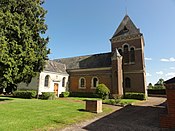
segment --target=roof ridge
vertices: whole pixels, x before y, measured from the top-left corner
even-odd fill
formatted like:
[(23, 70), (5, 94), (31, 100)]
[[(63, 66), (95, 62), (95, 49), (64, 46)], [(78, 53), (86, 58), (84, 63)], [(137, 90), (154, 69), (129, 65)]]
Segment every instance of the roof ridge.
[(107, 53), (103, 53), (93, 54), (80, 56), (69, 57), (65, 58), (55, 59), (53, 61), (65, 59), (69, 59), (73, 58), (84, 57), (97, 55), (110, 54), (112, 52), (105, 52)]

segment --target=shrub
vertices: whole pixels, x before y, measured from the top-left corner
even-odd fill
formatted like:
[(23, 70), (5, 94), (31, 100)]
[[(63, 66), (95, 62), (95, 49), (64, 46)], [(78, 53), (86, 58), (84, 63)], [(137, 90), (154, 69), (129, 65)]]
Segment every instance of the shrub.
[(62, 92), (60, 95), (60, 97), (68, 97), (70, 93), (67, 91), (66, 92)]
[(152, 94), (161, 95), (166, 95), (166, 90), (164, 89), (147, 89), (148, 93), (148, 95)]
[(145, 95), (146, 94), (142, 93), (129, 92), (125, 93), (124, 98), (127, 99), (134, 99), (141, 100), (145, 100)]
[(73, 97), (83, 97), (88, 98), (86, 97), (91, 98), (98, 98), (99, 96), (97, 94), (89, 92), (70, 92), (70, 95), (68, 96)]
[(96, 94), (98, 94), (100, 98), (104, 99), (103, 100), (107, 98), (109, 96), (110, 90), (109, 91), (108, 86), (107, 88), (105, 84), (99, 84), (96, 89)]
[(13, 96), (19, 98), (24, 98), (28, 99), (35, 98), (37, 93), (36, 92), (35, 90), (18, 90), (13, 92)]
[(55, 93), (53, 92), (42, 92), (42, 93), (41, 99), (48, 100), (54, 100), (55, 98)]

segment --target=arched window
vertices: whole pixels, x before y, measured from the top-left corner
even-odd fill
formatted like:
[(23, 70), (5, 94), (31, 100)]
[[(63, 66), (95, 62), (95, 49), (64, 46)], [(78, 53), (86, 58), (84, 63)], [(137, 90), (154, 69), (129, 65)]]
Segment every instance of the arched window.
[(65, 87), (65, 79), (67, 78), (63, 77), (62, 82), (62, 87)]
[(133, 47), (131, 48), (130, 49), (130, 60), (132, 63), (135, 62), (135, 51)]
[(130, 78), (126, 77), (128, 78), (125, 78), (125, 88), (131, 88), (131, 82)]
[(93, 77), (95, 78), (92, 78), (92, 88), (96, 88), (97, 87), (99, 82), (97, 77)]
[(84, 79), (83, 77), (79, 79), (79, 88), (85, 88), (86, 84), (86, 82), (85, 77)]
[(118, 51), (122, 57), (122, 49), (118, 49)]
[(47, 87), (49, 87), (49, 82), (50, 76), (48, 75), (46, 75), (45, 78), (44, 86)]
[(129, 56), (128, 45), (124, 45), (124, 56), (123, 54), (124, 58), (124, 63), (129, 63)]

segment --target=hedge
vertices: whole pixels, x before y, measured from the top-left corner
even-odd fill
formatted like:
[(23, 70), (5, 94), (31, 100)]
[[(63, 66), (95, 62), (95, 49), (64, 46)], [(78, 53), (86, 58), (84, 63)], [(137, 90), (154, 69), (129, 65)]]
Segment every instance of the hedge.
[(147, 89), (148, 93), (148, 95), (151, 94), (162, 95), (166, 95), (166, 90), (164, 89)]
[(71, 94), (67, 91), (65, 92), (63, 92), (58, 96), (63, 97), (67, 97)]
[(42, 94), (41, 99), (46, 100), (54, 100), (55, 98), (55, 93), (53, 92), (42, 92)]
[(19, 98), (24, 98), (28, 99), (35, 98), (37, 93), (36, 92), (35, 90), (18, 90), (13, 92), (13, 96)]
[(145, 100), (146, 98), (144, 93), (140, 93), (130, 92), (126, 92), (124, 96), (125, 99), (134, 99), (141, 100)]
[(97, 98), (100, 97), (96, 94), (91, 92), (70, 92), (70, 95), (68, 96), (73, 97), (84, 97), (93, 98)]

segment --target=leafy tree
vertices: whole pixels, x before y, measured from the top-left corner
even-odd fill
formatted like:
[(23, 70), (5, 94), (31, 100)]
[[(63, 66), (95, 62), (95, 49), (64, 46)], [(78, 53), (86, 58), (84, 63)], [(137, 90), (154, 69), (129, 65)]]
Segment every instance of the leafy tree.
[(164, 79), (160, 78), (156, 84), (154, 85), (154, 89), (165, 89), (164, 83)]
[(155, 87), (151, 84), (153, 83), (149, 83), (148, 85), (148, 89), (153, 89)]
[(109, 96), (110, 91), (106, 85), (104, 84), (99, 84), (96, 89), (96, 94), (98, 94), (100, 98), (105, 99)]
[(164, 79), (160, 78), (156, 84), (159, 85), (164, 85)]
[(45, 23), (45, 14), (48, 12), (41, 6), (45, 1), (37, 0), (0, 0), (0, 87), (5, 88), (10, 86), (15, 87), (18, 83), (22, 82), (29, 83), (32, 77), (34, 77), (43, 70), (47, 56), (49, 53), (49, 49), (47, 49), (48, 37), (43, 37), (47, 29), (47, 25)]

